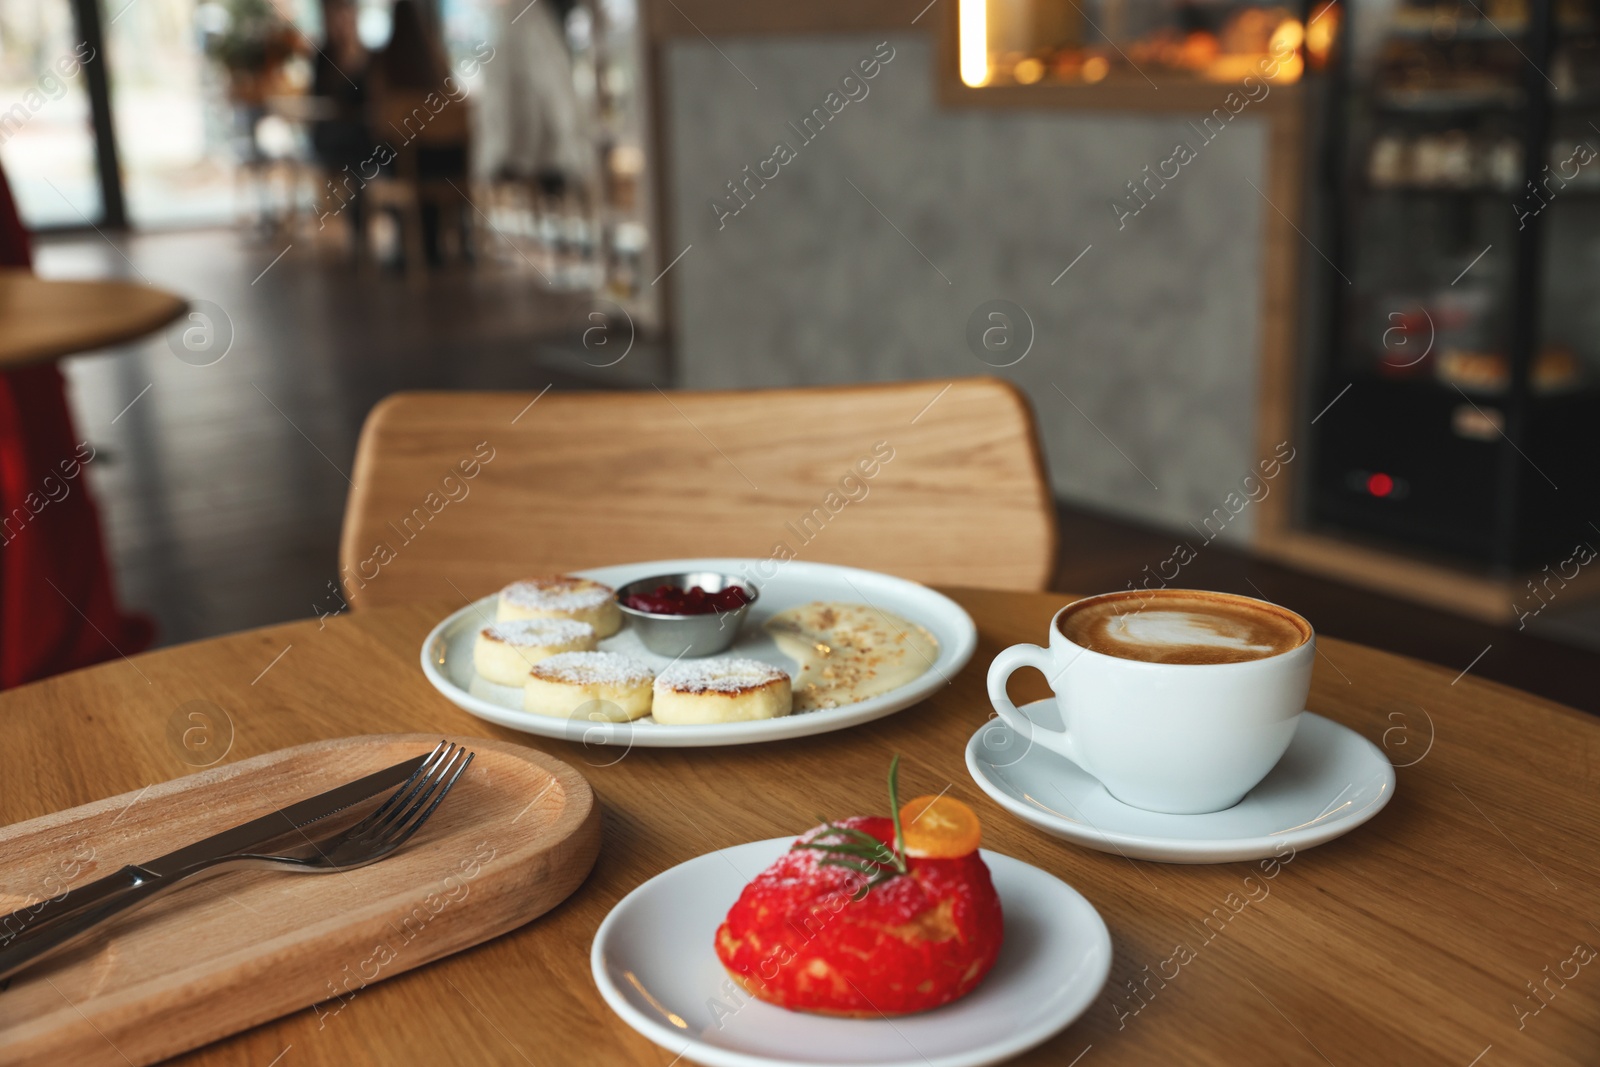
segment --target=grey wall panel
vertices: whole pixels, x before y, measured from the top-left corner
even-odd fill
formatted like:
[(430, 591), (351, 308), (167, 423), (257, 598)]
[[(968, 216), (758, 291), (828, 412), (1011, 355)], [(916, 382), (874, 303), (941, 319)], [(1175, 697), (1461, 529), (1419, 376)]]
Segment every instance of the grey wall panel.
[[(663, 262), (692, 245), (673, 270), (679, 364), (690, 387), (796, 384), (968, 374), (988, 370), (967, 344), (967, 322), (980, 304), (1002, 298), (1025, 308), (1036, 330), (1032, 349), (1020, 363), (996, 372), (1021, 384), (1036, 403), (1057, 492), (1072, 501), (1184, 530), (1217, 507), (1256, 463), (1256, 404), (1264, 202), (1260, 197), (1267, 125), (1246, 106), (1208, 142), (1185, 119), (1137, 114), (943, 109), (935, 101), (930, 40), (919, 34), (892, 37), (893, 58), (807, 143), (789, 125), (816, 109), (881, 38), (851, 35), (674, 41), (666, 63), (670, 203), (675, 246), (663, 250)], [(1181, 140), (1195, 153), (1137, 214), (1119, 220), (1110, 205), (1143, 170), (1171, 157)], [(736, 214), (720, 218), (710, 204), (736, 205), (724, 184), (772, 157), (779, 141), (796, 153)], [(1229, 540), (1248, 534), (1248, 508), (1226, 529)]]

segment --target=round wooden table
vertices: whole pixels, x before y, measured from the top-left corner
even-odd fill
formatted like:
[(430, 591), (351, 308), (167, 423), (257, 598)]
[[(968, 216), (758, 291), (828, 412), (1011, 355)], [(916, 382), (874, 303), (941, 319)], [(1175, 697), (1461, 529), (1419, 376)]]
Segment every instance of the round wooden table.
[(183, 298), (153, 287), (120, 281), (71, 281), (42, 279), (25, 269), (0, 269), (0, 370), (41, 362), (134, 340), (160, 329), (178, 317), (189, 306)]
[[(1017, 1062), (1054, 1065), (1429, 1064), (1593, 1064), (1600, 1032), (1600, 792), (1596, 792), (1600, 724), (1579, 713), (1489, 682), (1336, 640), (1323, 639), (1309, 706), (1380, 744), (1399, 769), (1395, 800), (1368, 825), (1284, 863), (1265, 899), (1253, 900), (1210, 940), (1195, 931), (1240, 888), (1257, 865), (1169, 866), (1084, 850), (1041, 835), (1004, 812), (971, 782), (962, 747), (991, 713), (983, 690), (986, 664), (1003, 645), (1040, 638), (1065, 595), (949, 590), (975, 616), (981, 637), (975, 660), (932, 700), (855, 730), (765, 745), (711, 749), (635, 749), (627, 754), (514, 734), (467, 716), (427, 686), (417, 662), (428, 628), (459, 604), (403, 606), (262, 629), (106, 664), (0, 694), (0, 822), (12, 823), (179, 776), (190, 770), (166, 736), (174, 709), (198, 700), (223, 708), (234, 727), (228, 762), (306, 742), (355, 734), (420, 731), (513, 739), (563, 759), (589, 777), (604, 811), (604, 844), (590, 879), (553, 912), (482, 946), (363, 988), (336, 1013), (306, 1009), (187, 1054), (178, 1063), (279, 1065), (371, 1063), (670, 1064), (674, 1058), (630, 1030), (604, 1005), (589, 975), (589, 945), (606, 910), (648, 877), (709, 850), (805, 830), (816, 815), (880, 812), (888, 756), (900, 751), (904, 794), (951, 792), (981, 812), (986, 846), (1054, 872), (1086, 894), (1108, 922), (1116, 950), (1109, 986), (1077, 1024)], [(106, 1063), (148, 1062), (164, 1038), (136, 1019), (97, 1019)], [(1205, 946), (1173, 976), (1161, 963), (1199, 938)], [(1043, 695), (1042, 679), (1025, 671), (1013, 695)]]

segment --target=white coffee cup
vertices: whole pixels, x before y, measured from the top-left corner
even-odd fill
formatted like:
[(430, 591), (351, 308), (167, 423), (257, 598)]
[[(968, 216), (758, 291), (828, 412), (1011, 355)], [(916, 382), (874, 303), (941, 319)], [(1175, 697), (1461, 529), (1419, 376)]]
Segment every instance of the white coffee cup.
[[(1068, 604), (1051, 619), (1048, 649), (1027, 643), (1008, 647), (993, 660), (988, 673), (989, 696), (1000, 717), (1020, 736), (1064, 756), (1100, 781), (1114, 797), (1130, 805), (1162, 813), (1195, 814), (1224, 810), (1236, 804), (1265, 777), (1286, 751), (1304, 710), (1315, 653), (1315, 632), (1303, 618), (1276, 605), (1230, 594), (1199, 594), (1242, 602), (1295, 620), (1303, 629), (1304, 641), (1288, 650), (1259, 658), (1223, 663), (1150, 662), (1092, 650), (1067, 639), (1060, 624), (1064, 614), (1091, 602), (1130, 595), (1123, 591)], [(1024, 665), (1038, 668), (1050, 683), (1065, 729), (1057, 730), (1035, 723), (1015, 707), (1005, 691), (1010, 674)], [(1147, 606), (1163, 593), (1191, 593), (1173, 590), (1147, 593), (1139, 601)]]

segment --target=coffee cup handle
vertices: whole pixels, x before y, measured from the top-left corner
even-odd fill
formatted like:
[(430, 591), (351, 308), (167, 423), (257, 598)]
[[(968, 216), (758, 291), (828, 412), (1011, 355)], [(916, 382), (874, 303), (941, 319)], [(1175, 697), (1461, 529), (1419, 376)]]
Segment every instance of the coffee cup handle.
[(1074, 739), (1067, 731), (1047, 728), (1032, 721), (1015, 706), (1007, 694), (1006, 686), (1011, 674), (1023, 667), (1034, 667), (1050, 678), (1054, 665), (1050, 650), (1025, 642), (1005, 648), (992, 662), (987, 675), (987, 686), (992, 705), (1003, 721), (1021, 737), (1034, 741), (1082, 766)]

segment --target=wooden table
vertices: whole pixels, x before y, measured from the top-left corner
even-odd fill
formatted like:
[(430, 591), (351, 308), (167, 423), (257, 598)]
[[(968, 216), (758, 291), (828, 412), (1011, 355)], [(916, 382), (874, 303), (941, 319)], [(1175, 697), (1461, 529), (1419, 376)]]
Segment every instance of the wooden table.
[(118, 281), (68, 281), (40, 279), (27, 269), (0, 269), (0, 370), (35, 363), (131, 341), (160, 329), (184, 312), (188, 302), (173, 294), (148, 286)]
[[(600, 1000), (589, 973), (589, 943), (607, 910), (644, 879), (708, 850), (804, 830), (818, 811), (841, 815), (882, 810), (882, 777), (891, 751), (901, 751), (904, 795), (951, 790), (984, 817), (986, 845), (1052, 871), (1078, 887), (1105, 915), (1116, 949), (1110, 985), (1079, 1022), (1020, 1062), (1036, 1064), (1318, 1064), (1594, 1064), (1600, 1037), (1600, 797), (1596, 794), (1600, 724), (1579, 713), (1485, 681), (1335, 640), (1323, 640), (1309, 706), (1381, 744), (1399, 767), (1396, 798), (1374, 821), (1344, 838), (1298, 854), (1168, 981), (1154, 976), (1179, 942), (1196, 944), (1201, 921), (1244, 886), (1257, 865), (1169, 866), (1088, 851), (1042, 836), (1009, 816), (976, 788), (963, 768), (963, 743), (990, 715), (982, 682), (988, 660), (1005, 644), (1038, 638), (1065, 595), (951, 591), (976, 618), (982, 640), (971, 666), (927, 703), (854, 730), (767, 745), (701, 750), (597, 750), (506, 732), (460, 712), (425, 684), (416, 661), (426, 632), (456, 604), (404, 606), (258, 630), (99, 666), (0, 695), (0, 823), (21, 820), (175, 777), (190, 770), (165, 735), (170, 716), (191, 700), (224, 708), (235, 729), (229, 761), (320, 738), (385, 731), (435, 731), (518, 739), (566, 760), (589, 776), (604, 809), (604, 847), (590, 880), (554, 912), (499, 940), (361, 990), (336, 1016), (306, 1010), (187, 1055), (179, 1063), (288, 1066), (349, 1063), (670, 1064), (674, 1057), (628, 1030)], [(1013, 695), (1042, 695), (1042, 680), (1023, 674)]]

